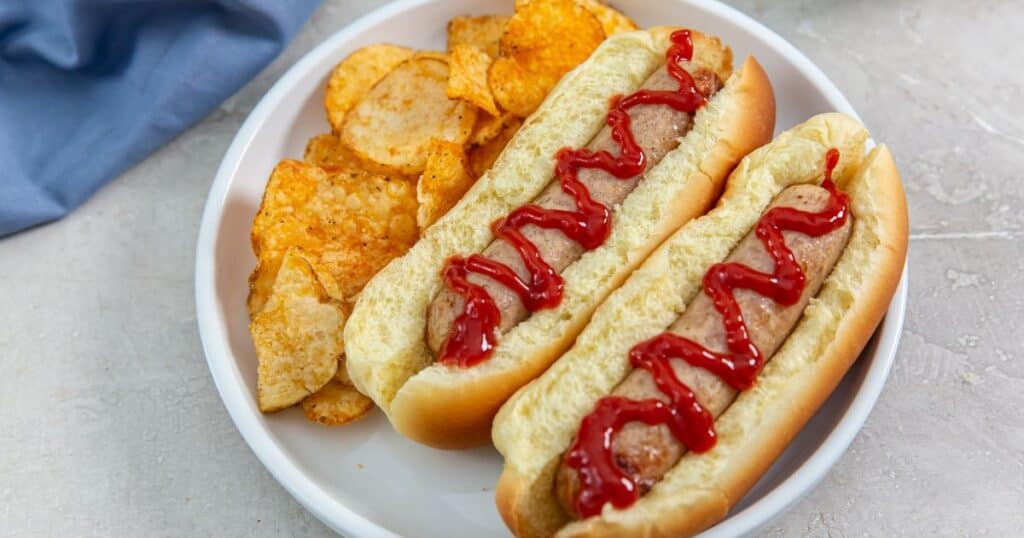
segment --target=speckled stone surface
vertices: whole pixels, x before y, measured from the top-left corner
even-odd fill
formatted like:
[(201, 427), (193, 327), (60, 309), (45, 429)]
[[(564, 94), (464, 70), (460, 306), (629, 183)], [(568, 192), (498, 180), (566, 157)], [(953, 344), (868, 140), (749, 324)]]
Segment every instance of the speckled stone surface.
[[(806, 52), (842, 88), (876, 136), (891, 145), (903, 172), (911, 209), (910, 298), (902, 345), (888, 385), (866, 425), (847, 454), (817, 489), (763, 531), (767, 536), (1024, 536), (1024, 292), (1024, 49), (1020, 45), (1024, 6), (1020, 1), (743, 1), (734, 3)], [(196, 329), (192, 279), (194, 248), (201, 209), (215, 170), (238, 126), (265, 91), (294, 61), (335, 30), (376, 6), (379, 2), (334, 0), (323, 6), (285, 53), (257, 78), (207, 118), (118, 179), (67, 219), (0, 242), (0, 536), (327, 536), (332, 533), (290, 498), (256, 460), (228, 418), (207, 370)]]

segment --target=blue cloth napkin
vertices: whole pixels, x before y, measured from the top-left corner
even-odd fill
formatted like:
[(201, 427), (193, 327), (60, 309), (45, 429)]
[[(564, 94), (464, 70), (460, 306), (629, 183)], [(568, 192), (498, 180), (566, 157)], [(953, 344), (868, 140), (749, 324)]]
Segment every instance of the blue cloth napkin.
[(212, 110), (272, 61), (310, 15), (320, 0), (0, 0), (0, 237), (63, 216), (103, 185)]

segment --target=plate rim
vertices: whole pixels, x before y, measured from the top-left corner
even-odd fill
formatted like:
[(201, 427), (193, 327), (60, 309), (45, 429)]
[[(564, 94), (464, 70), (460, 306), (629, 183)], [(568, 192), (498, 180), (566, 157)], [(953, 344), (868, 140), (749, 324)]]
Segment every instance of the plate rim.
[[(216, 306), (215, 250), (226, 196), (244, 153), (269, 115), (293, 89), (304, 74), (366, 28), (413, 8), (441, 0), (399, 0), (374, 9), (326, 38), (289, 68), (270, 88), (251, 111), (234, 137), (216, 172), (205, 202), (196, 243), (194, 282), (197, 322), (204, 355), (219, 395), (235, 426), (257, 458), (285, 490), (319, 520), (336, 532), (360, 536), (400, 536), (375, 523), (334, 498), (313, 482), (258, 421), (259, 412), (254, 403), (242, 390), (245, 382), (227, 346), (228, 336), (227, 322)], [(762, 527), (813, 490), (846, 451), (863, 426), (883, 389), (898, 350), (907, 300), (908, 272), (905, 264), (898, 287), (874, 336), (878, 341), (875, 355), (860, 388), (824, 442), (789, 476), (757, 501), (701, 534), (705, 538), (744, 535)], [(760, 37), (792, 63), (793, 67), (826, 94), (826, 99), (839, 110), (861, 120), (850, 103), (823, 71), (798, 49), (773, 31), (744, 13), (717, 0), (672, 0), (678, 3), (703, 9), (735, 24), (743, 30)]]

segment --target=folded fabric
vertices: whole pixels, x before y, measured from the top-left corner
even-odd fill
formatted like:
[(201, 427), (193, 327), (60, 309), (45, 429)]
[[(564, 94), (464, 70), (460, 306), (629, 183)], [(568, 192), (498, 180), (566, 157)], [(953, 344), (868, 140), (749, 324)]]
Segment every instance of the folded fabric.
[(102, 186), (210, 111), (254, 76), (279, 53), (313, 11), (320, 0), (132, 0), (7, 0), (0, 2), (0, 237), (63, 216)]

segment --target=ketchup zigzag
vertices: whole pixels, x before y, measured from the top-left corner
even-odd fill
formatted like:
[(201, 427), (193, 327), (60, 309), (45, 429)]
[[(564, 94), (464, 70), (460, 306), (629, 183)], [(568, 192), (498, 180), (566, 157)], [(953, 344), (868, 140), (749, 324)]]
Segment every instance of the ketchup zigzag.
[(577, 178), (580, 168), (601, 168), (619, 179), (629, 179), (642, 173), (647, 165), (645, 154), (635, 140), (627, 111), (637, 105), (666, 105), (683, 112), (693, 113), (706, 103), (707, 99), (697, 88), (692, 77), (678, 62), (692, 60), (693, 47), (690, 30), (678, 30), (671, 35), (672, 44), (666, 53), (666, 69), (679, 84), (677, 91), (641, 90), (627, 96), (614, 97), (605, 123), (610, 127), (612, 139), (621, 147), (618, 158), (607, 151), (563, 148), (557, 152), (555, 171), (563, 190), (576, 201), (577, 211), (548, 209), (532, 204), (521, 206), (493, 225), (494, 234), (510, 243), (518, 252), (529, 274), (529, 282), (525, 281), (508, 266), (478, 254), (449, 258), (443, 271), (445, 284), (465, 299), (465, 310), (454, 320), (452, 328), (440, 351), (439, 363), (464, 367), (475, 365), (491, 355), (497, 342), (501, 314), (492, 297), (481, 286), (468, 282), (468, 273), (473, 272), (488, 276), (514, 291), (529, 311), (556, 307), (562, 299), (564, 280), (541, 256), (536, 246), (521, 233), (522, 227), (531, 224), (542, 228), (557, 229), (587, 250), (592, 250), (604, 243), (611, 231), (611, 214), (609, 208), (593, 199), (587, 187)]
[(649, 371), (656, 386), (667, 398), (668, 404), (657, 399), (633, 400), (618, 396), (607, 396), (598, 401), (593, 411), (583, 419), (577, 436), (570, 448), (565, 462), (579, 474), (581, 487), (574, 501), (574, 509), (583, 518), (599, 514), (605, 503), (610, 501), (617, 509), (633, 505), (639, 496), (635, 481), (615, 464), (612, 449), (614, 436), (626, 423), (639, 421), (651, 425), (665, 424), (676, 438), (689, 450), (700, 453), (711, 449), (716, 443), (714, 418), (701, 404), (692, 390), (677, 378), (669, 363), (672, 358), (679, 358), (692, 365), (712, 372), (737, 391), (751, 388), (766, 360), (751, 340), (742, 314), (733, 294), (734, 289), (750, 289), (786, 307), (799, 302), (805, 286), (805, 274), (785, 242), (781, 232), (790, 230), (818, 238), (842, 226), (848, 217), (848, 197), (836, 189), (831, 177), (839, 158), (839, 150), (832, 148), (826, 154), (823, 186), (830, 194), (826, 207), (815, 214), (786, 207), (774, 207), (758, 220), (756, 234), (775, 263), (773, 273), (762, 273), (740, 263), (719, 263), (710, 267), (703, 280), (704, 291), (712, 300), (716, 310), (722, 315), (729, 353), (716, 353), (689, 339), (667, 332), (634, 346), (629, 355), (631, 366)]

